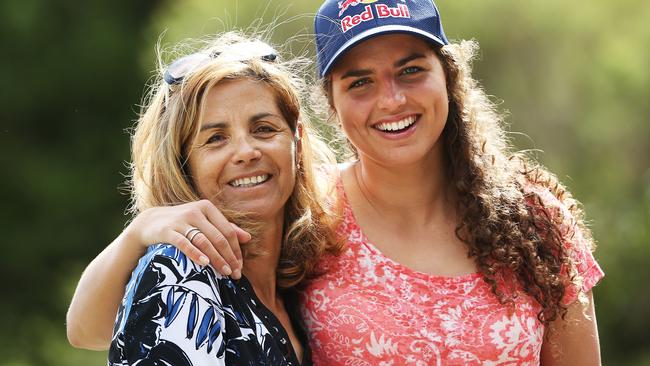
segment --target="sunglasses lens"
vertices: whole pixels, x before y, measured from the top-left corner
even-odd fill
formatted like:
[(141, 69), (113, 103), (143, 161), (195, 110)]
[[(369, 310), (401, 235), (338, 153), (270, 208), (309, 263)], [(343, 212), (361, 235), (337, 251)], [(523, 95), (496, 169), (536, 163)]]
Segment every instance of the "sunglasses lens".
[(202, 53), (196, 53), (181, 58), (173, 62), (166, 70), (164, 75), (164, 79), (167, 84), (172, 85), (179, 83), (188, 72), (199, 66), (210, 59), (209, 55)]
[(250, 55), (257, 55), (262, 61), (269, 62), (275, 62), (278, 56), (276, 51), (271, 47), (265, 43), (258, 41), (253, 42), (246, 42), (234, 45), (229, 47), (226, 53), (219, 50), (213, 50), (210, 54), (204, 53), (197, 53), (182, 57), (173, 62), (167, 69), (163, 76), (165, 82), (169, 85), (174, 85), (180, 83), (186, 75), (194, 69), (217, 57), (226, 57), (227, 60), (243, 60), (252, 56)]
[(275, 61), (277, 58), (277, 54), (273, 53), (269, 54), (261, 56), (261, 59), (266, 62), (275, 62)]

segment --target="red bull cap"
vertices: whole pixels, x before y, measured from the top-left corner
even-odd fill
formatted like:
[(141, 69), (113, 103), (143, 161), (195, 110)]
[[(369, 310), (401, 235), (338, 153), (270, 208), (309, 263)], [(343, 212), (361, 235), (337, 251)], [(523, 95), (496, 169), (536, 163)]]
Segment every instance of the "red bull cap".
[(409, 33), (423, 38), (436, 45), (445, 45), (449, 43), (444, 33), (438, 9), (432, 0), (326, 0), (320, 8), (315, 18), (315, 32), (316, 36), (318, 68), (320, 77), (325, 76), (339, 57), (356, 44), (370, 37), (390, 33)]

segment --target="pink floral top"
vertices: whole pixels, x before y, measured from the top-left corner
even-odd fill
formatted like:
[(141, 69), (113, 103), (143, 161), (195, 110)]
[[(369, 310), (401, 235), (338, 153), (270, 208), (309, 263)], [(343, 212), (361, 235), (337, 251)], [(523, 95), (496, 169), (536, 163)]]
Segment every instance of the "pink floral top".
[[(325, 274), (309, 283), (302, 296), (302, 314), (309, 332), (314, 365), (383, 365), (539, 365), (544, 328), (537, 318), (540, 306), (515, 285), (510, 287), (519, 292), (514, 308), (500, 303), (478, 273), (454, 277), (435, 276), (412, 270), (384, 256), (366, 237), (357, 223), (339, 179), (339, 187), (344, 207), (344, 219), (339, 230), (347, 236), (347, 249), (341, 256), (324, 258), (320, 264)], [(579, 233), (572, 225), (567, 225), (564, 232), (571, 241), (567, 242), (582, 279), (582, 291), (589, 291), (604, 275)], [(546, 206), (569, 213), (550, 192), (542, 189), (541, 194)], [(574, 288), (567, 296), (567, 303), (576, 300), (577, 292)]]

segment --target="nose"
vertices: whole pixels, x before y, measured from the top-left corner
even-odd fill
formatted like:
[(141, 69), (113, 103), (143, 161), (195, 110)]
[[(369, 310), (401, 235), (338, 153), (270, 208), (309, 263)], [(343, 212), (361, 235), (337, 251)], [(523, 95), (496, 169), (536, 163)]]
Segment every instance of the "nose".
[(406, 102), (406, 97), (403, 91), (397, 83), (393, 78), (389, 78), (389, 79), (383, 82), (380, 89), (380, 93), (378, 103), (378, 107), (383, 110), (388, 111), (394, 111), (402, 107)]
[(232, 156), (232, 162), (235, 164), (249, 164), (260, 159), (262, 154), (258, 147), (255, 145), (254, 141), (251, 141), (250, 137), (246, 136), (247, 137), (241, 137), (236, 140), (234, 144), (234, 153)]

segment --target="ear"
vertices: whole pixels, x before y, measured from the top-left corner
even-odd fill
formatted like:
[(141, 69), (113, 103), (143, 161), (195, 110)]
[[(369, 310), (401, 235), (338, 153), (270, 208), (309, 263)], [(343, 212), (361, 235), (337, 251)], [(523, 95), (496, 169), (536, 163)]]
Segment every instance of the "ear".
[(298, 121), (296, 127), (295, 135), (294, 137), (296, 144), (295, 154), (296, 154), (295, 158), (296, 164), (299, 168), (300, 167), (302, 160), (302, 147), (303, 129), (303, 125), (301, 121)]
[(303, 136), (303, 125), (301, 121), (299, 119), (296, 124), (295, 139), (298, 142), (300, 142)]

